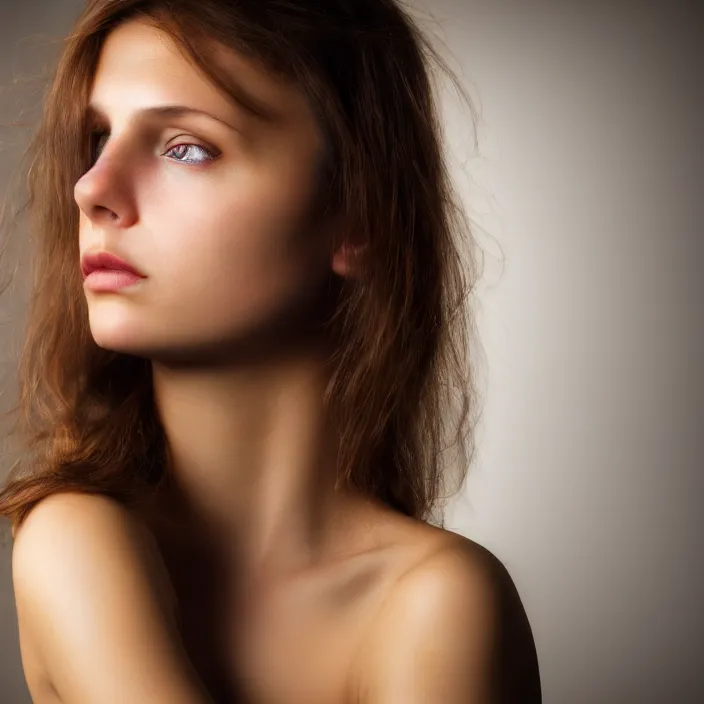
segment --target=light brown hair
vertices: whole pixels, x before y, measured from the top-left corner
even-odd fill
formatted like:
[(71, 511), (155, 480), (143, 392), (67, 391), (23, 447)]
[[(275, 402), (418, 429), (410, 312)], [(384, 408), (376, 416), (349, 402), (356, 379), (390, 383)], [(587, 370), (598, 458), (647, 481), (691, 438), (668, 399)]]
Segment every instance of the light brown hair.
[(474, 455), (474, 430), (480, 409), (469, 351), (479, 350), (470, 300), (478, 279), (478, 251), (468, 219), (451, 184), (433, 79), (436, 66), (448, 75), (475, 115), (468, 94), (406, 9), (394, 0), (89, 0), (64, 46), (43, 103), (43, 114), (28, 149), (27, 208), (32, 243), (33, 284), (19, 372), (19, 396), (14, 434), (21, 438), (23, 452), (0, 495), (0, 514), (18, 525), (37, 502), (52, 493), (69, 490), (101, 493), (130, 504), (163, 481), (166, 471), (164, 434), (153, 405), (150, 361), (100, 349), (92, 339), (78, 265), (78, 210), (73, 193), (74, 185), (90, 166), (92, 145), (85, 113), (102, 44), (107, 34), (123, 21), (140, 16), (167, 32), (190, 60), (236, 100), (227, 78), (209, 53), (213, 40), (254, 60), (277, 76), (294, 82), (307, 94), (327, 141), (328, 159), (320, 179), (326, 209), (342, 213), (352, 232), (361, 233), (365, 244), (358, 275), (342, 283), (342, 293), (330, 325), (337, 335), (326, 402), (342, 430), (338, 472), (341, 480), (407, 515), (426, 520), (447, 489), (449, 447), (456, 450), (458, 487)]

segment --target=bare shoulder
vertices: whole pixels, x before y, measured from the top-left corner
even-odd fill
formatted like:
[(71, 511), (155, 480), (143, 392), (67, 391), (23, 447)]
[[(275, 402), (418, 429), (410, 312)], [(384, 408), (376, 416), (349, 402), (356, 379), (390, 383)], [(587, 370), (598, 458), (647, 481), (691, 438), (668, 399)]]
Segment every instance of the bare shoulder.
[(25, 551), (45, 547), (45, 542), (55, 540), (63, 541), (70, 537), (103, 544), (105, 540), (117, 540), (128, 539), (151, 542), (146, 526), (135, 513), (119, 502), (104, 495), (65, 491), (47, 497), (34, 506), (19, 528), (13, 528), (14, 552), (23, 554)]
[(22, 594), (40, 588), (49, 580), (53, 582), (68, 572), (67, 567), (73, 567), (74, 579), (81, 569), (95, 569), (98, 565), (139, 566), (158, 592), (169, 615), (173, 614), (175, 598), (153, 536), (135, 512), (107, 496), (74, 492), (62, 492), (47, 497), (33, 508), (19, 529), (13, 530), (13, 581)]
[(532, 631), (513, 580), (501, 561), (488, 550), (477, 543), (455, 533), (416, 522), (402, 522), (399, 527), (402, 543), (406, 546), (405, 555), (410, 556), (394, 581), (363, 644), (359, 676), (361, 701), (370, 704), (376, 702), (418, 704), (439, 701), (447, 703), (472, 701), (495, 704), (541, 702), (539, 670)]
[[(106, 555), (106, 548), (133, 548), (141, 544), (138, 523), (132, 519), (127, 509), (107, 497), (69, 492), (64, 492), (49, 496), (34, 506), (19, 528), (13, 530), (14, 541), (12, 554), (13, 582), (19, 596), (33, 597), (49, 583), (60, 584), (61, 577), (85, 569), (88, 558), (102, 560)], [(108, 555), (114, 555), (114, 550), (110, 550)]]
[(23, 662), (30, 690), (35, 700), (41, 702), (49, 684), (60, 700), (74, 702), (139, 700), (162, 701), (201, 701), (198, 684), (180, 647), (175, 622), (171, 614), (165, 571), (158, 559), (154, 541), (133, 512), (108, 497), (68, 492), (50, 496), (35, 506), (15, 533), (12, 568)]
[[(129, 536), (136, 538), (140, 532), (140, 523), (135, 515), (119, 502), (103, 495), (66, 491), (51, 495), (38, 503), (29, 513), (20, 527), (13, 529), (14, 543), (14, 553), (24, 554), (26, 551), (45, 546), (46, 541), (50, 542), (54, 539), (62, 541), (70, 536), (81, 537), (86, 540), (102, 541), (109, 536), (122, 537)], [(95, 529), (89, 533), (85, 532), (87, 528)]]

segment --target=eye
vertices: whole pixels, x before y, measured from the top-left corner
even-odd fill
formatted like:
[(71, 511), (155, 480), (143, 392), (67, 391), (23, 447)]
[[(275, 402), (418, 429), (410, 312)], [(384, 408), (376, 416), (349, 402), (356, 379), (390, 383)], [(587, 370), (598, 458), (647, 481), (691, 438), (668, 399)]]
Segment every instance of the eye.
[[(180, 156), (175, 159), (178, 162), (190, 164), (200, 164), (212, 161), (217, 157), (211, 151), (200, 145), (196, 144), (179, 144), (169, 149), (168, 154), (176, 150), (180, 150)], [(190, 149), (198, 150), (203, 154), (205, 154), (206, 158), (201, 160), (187, 159), (188, 160), (180, 158), (189, 153)]]
[[(170, 148), (165, 154), (175, 153), (175, 161), (186, 164), (200, 164), (215, 160), (218, 155), (201, 145), (193, 143), (182, 143)], [(90, 133), (90, 139), (91, 155), (93, 159), (93, 164), (99, 158), (105, 143), (103, 140), (109, 137), (108, 131), (102, 130), (96, 130)], [(206, 157), (204, 158), (184, 158), (193, 151), (192, 150), (198, 151)]]

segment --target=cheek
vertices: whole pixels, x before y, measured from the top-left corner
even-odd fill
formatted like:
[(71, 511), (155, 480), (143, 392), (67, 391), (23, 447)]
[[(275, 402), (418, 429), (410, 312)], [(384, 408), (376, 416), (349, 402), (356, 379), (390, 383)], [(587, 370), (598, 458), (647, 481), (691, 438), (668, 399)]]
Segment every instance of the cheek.
[(156, 264), (157, 284), (162, 302), (180, 306), (182, 314), (197, 315), (197, 311), (207, 309), (210, 315), (226, 320), (254, 321), (306, 295), (327, 272), (328, 265), (324, 247), (309, 223), (310, 189), (286, 184), (279, 179), (276, 183), (251, 181), (224, 194), (202, 194), (198, 208), (171, 210), (167, 221), (161, 220)]

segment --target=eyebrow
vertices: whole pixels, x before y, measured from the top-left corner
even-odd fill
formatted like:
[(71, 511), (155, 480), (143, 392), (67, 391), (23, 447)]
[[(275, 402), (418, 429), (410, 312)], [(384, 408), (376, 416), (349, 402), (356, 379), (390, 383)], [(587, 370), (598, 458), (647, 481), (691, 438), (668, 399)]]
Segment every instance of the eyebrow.
[[(281, 119), (281, 113), (272, 106), (255, 97), (252, 93), (239, 84), (234, 84), (231, 80), (229, 87), (232, 92), (234, 106), (260, 122), (269, 123), (274, 123)], [(165, 105), (149, 107), (137, 111), (137, 116), (169, 118), (176, 118), (193, 115), (204, 116), (217, 121), (234, 130), (239, 131), (235, 126), (209, 112), (179, 104), (169, 104)], [(87, 118), (92, 119), (99, 118), (104, 120), (107, 116), (98, 104), (91, 102), (87, 108)]]
[[(236, 127), (219, 117), (205, 111), (184, 105), (176, 104), (170, 104), (166, 105), (156, 106), (141, 109), (135, 112), (138, 117), (149, 117), (176, 118), (195, 115), (198, 116), (205, 116), (221, 123), (233, 130), (238, 131)], [(87, 119), (106, 119), (106, 114), (98, 104), (92, 103), (87, 106), (86, 113)]]

